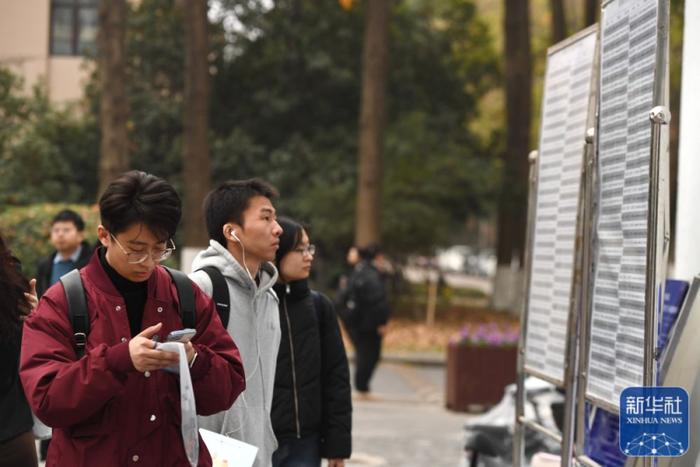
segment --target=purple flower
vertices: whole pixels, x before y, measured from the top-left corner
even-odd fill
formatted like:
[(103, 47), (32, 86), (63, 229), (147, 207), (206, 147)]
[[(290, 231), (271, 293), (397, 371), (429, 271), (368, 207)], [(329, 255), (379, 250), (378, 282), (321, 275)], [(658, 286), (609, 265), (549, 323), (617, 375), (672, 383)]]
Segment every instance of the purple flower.
[(463, 345), (498, 347), (517, 345), (520, 336), (518, 324), (501, 324), (490, 322), (489, 323), (469, 324), (465, 325), (459, 332), (450, 339), (450, 342)]

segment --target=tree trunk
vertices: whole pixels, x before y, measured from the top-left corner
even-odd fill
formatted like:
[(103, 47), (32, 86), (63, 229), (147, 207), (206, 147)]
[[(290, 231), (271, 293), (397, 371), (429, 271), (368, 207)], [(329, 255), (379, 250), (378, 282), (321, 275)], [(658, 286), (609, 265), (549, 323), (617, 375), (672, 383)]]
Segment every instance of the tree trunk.
[(598, 14), (600, 7), (599, 0), (585, 0), (585, 25), (589, 26), (593, 24), (597, 21)]
[(125, 36), (127, 13), (127, 0), (100, 1), (99, 14), (98, 51), (98, 70), (101, 89), (100, 110), (101, 139), (99, 173), (99, 196), (111, 181), (129, 168), (127, 121), (128, 117), (128, 103), (126, 93), (126, 52)]
[(530, 51), (529, 0), (505, 0), (504, 22), (505, 32), (505, 74), (507, 123), (506, 149), (503, 158), (502, 184), (498, 202), (497, 275), (494, 287), (493, 306), (497, 308), (505, 308), (515, 311), (522, 291), (518, 277), (520, 273), (510, 266), (515, 258), (521, 270), (525, 243), (526, 218), (527, 214), (527, 190), (528, 156), (530, 145), (532, 75)]
[(185, 34), (185, 85), (184, 100), (183, 177), (185, 199), (183, 217), (186, 248), (207, 246), (208, 236), (205, 225), (202, 207), (203, 200), (210, 189), (211, 181), (211, 173), (208, 141), (210, 84), (208, 56), (209, 52), (208, 33), (207, 0), (184, 0), (182, 3)]
[(564, 4), (564, 0), (550, 0), (550, 7), (552, 15), (552, 44), (557, 43), (563, 40), (567, 37), (566, 24), (566, 18)]
[(361, 246), (380, 241), (383, 164), (383, 153), (385, 114), (385, 99), (388, 63), (388, 29), (390, 0), (372, 0), (365, 3), (365, 31), (363, 51), (363, 66), (361, 112), (359, 124), (359, 150), (355, 243)]

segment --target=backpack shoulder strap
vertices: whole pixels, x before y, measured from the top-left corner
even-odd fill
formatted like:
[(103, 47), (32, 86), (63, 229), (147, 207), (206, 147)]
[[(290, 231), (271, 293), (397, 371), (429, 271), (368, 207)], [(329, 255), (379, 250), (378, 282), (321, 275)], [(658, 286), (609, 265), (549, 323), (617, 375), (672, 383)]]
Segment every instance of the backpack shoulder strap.
[(208, 275), (212, 283), (212, 298), (215, 303), (216, 307), (224, 328), (227, 328), (230, 315), (230, 300), (228, 288), (225, 278), (219, 269), (213, 266), (207, 266), (200, 269)]
[(86, 343), (89, 332), (89, 321), (86, 298), (84, 289), (80, 274), (78, 269), (74, 269), (60, 278), (64, 291), (68, 305), (68, 312), (70, 321), (74, 332), (73, 339), (74, 348), (78, 359), (82, 358), (85, 352)]
[(187, 276), (187, 275), (180, 271), (168, 267), (164, 267), (170, 275), (176, 286), (180, 307), (180, 313), (184, 328), (196, 328), (196, 318), (194, 290), (193, 290), (191, 282)]

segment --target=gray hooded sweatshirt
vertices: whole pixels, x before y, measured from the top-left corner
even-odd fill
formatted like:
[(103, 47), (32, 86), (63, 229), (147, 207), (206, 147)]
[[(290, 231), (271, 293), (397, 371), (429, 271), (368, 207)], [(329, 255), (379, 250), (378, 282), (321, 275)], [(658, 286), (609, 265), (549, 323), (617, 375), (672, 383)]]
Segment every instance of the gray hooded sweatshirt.
[(277, 448), (277, 443), (270, 419), (277, 357), (281, 334), (278, 307), (278, 299), (272, 288), (278, 277), (277, 269), (270, 262), (261, 264), (258, 286), (229, 251), (216, 241), (210, 239), (210, 246), (195, 257), (192, 266), (193, 273), (188, 276), (211, 298), (213, 291), (211, 280), (205, 272), (196, 270), (206, 266), (213, 266), (221, 271), (227, 282), (230, 300), (230, 315), (227, 329), (239, 349), (245, 372), (246, 388), (229, 410), (208, 417), (199, 417), (199, 426), (259, 447), (254, 467), (268, 467), (272, 465), (272, 454)]

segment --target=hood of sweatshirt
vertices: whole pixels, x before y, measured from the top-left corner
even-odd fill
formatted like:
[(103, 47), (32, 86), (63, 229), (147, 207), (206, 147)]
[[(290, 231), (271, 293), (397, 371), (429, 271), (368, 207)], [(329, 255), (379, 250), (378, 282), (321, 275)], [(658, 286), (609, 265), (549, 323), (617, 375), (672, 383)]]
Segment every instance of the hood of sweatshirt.
[(209, 266), (213, 266), (220, 270), (225, 277), (229, 278), (233, 281), (242, 289), (249, 292), (251, 296), (256, 297), (264, 293), (272, 288), (276, 282), (278, 277), (278, 272), (274, 265), (270, 262), (265, 262), (261, 264), (258, 274), (258, 283), (255, 282), (248, 272), (231, 254), (228, 250), (215, 240), (210, 240), (210, 244), (208, 248), (197, 255), (193, 261), (192, 266), (193, 271)]

